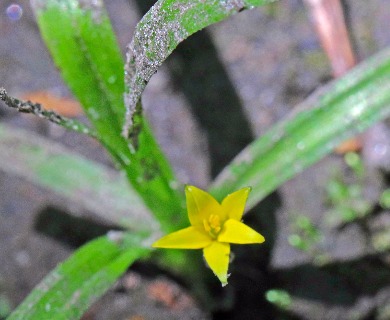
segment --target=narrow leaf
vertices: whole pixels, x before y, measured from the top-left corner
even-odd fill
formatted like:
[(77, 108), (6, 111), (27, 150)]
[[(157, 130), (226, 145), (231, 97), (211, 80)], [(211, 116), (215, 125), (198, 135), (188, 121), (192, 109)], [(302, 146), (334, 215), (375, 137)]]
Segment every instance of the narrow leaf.
[(177, 46), (181, 42), (194, 33), (212, 24), (219, 22), (236, 13), (246, 9), (249, 9), (276, 1), (274, 0), (226, 0), (222, 1), (216, 0), (159, 0), (148, 12), (137, 25), (135, 34), (128, 48), (127, 55), (127, 59), (125, 68), (126, 72), (126, 90), (125, 99), (127, 112), (126, 115), (126, 123), (124, 129), (125, 136), (130, 136), (134, 143), (137, 139), (137, 131), (142, 130), (135, 120), (141, 114), (140, 102), (140, 97), (151, 77)]
[(276, 125), (264, 135), (245, 148), (222, 172), (213, 183), (211, 191), (216, 197), (221, 199), (228, 193), (246, 186), (252, 186), (252, 191), (248, 200), (248, 206), (252, 207), (283, 183), (328, 154), (340, 143), (346, 139), (365, 130), (376, 122), (390, 115), (390, 49), (387, 49), (361, 64), (346, 75), (314, 93), (292, 112), (287, 119)]
[(74, 154), (59, 144), (29, 132), (0, 123), (0, 169), (8, 173), (15, 174), (32, 182), (56, 192), (68, 199), (70, 203), (78, 204), (112, 224), (116, 224), (134, 231), (149, 231), (158, 229), (149, 212), (139, 197), (123, 177), (113, 170)]
[(36, 320), (49, 319), (58, 320), (62, 319), (67, 320), (80, 319), (82, 315), (87, 309), (94, 302), (112, 286), (114, 282), (118, 279), (135, 260), (145, 256), (150, 250), (141, 246), (140, 241), (127, 234), (104, 236), (92, 241), (82, 247), (63, 263), (58, 266), (48, 275), (41, 282), (7, 319), (12, 320)]
[(33, 6), (42, 35), (64, 79), (81, 103), (97, 132), (98, 137), (114, 158), (126, 172), (127, 176), (133, 187), (139, 194), (160, 222), (164, 231), (169, 232), (173, 230), (175, 224), (185, 225), (185, 215), (182, 214), (184, 199), (182, 192), (174, 187), (178, 185), (171, 168), (153, 136), (146, 119), (141, 119), (143, 130), (139, 137), (139, 147), (136, 153), (125, 137), (121, 135), (125, 114), (123, 98), (124, 85), (123, 60), (118, 46), (107, 14), (101, 1), (83, 0), (32, 0)]

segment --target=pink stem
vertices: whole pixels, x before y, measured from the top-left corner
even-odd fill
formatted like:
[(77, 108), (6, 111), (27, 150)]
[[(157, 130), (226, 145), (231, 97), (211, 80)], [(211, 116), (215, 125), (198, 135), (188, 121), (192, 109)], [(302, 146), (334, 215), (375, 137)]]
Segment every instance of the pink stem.
[(321, 43), (330, 61), (332, 69), (333, 75), (336, 78), (344, 74), (356, 64), (356, 60), (349, 37), (340, 0), (305, 0), (305, 1), (309, 8), (312, 19)]

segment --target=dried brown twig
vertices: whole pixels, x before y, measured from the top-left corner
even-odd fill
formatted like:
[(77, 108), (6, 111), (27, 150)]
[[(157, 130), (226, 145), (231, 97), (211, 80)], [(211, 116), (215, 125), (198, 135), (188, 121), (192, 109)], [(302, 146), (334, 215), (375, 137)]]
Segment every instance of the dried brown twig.
[(77, 132), (89, 135), (90, 136), (96, 138), (95, 132), (90, 128), (84, 124), (80, 122), (63, 116), (53, 111), (44, 109), (41, 104), (29, 101), (25, 101), (9, 96), (4, 88), (0, 86), (0, 98), (8, 107), (13, 108), (22, 113), (29, 113), (45, 119), (56, 124)]
[[(337, 78), (343, 75), (349, 70), (355, 66), (357, 61), (348, 33), (347, 27), (345, 22), (343, 9), (340, 0), (304, 0), (309, 9), (311, 17), (319, 39), (329, 60), (334, 78)], [(346, 141), (336, 148), (336, 153), (343, 153), (360, 150), (362, 146), (362, 142), (359, 136)]]
[(310, 12), (313, 22), (315, 28), (320, 41), (329, 59), (332, 69), (333, 75), (335, 78), (339, 77), (356, 65), (356, 58), (352, 47), (344, 17), (342, 6), (339, 0), (305, 0)]

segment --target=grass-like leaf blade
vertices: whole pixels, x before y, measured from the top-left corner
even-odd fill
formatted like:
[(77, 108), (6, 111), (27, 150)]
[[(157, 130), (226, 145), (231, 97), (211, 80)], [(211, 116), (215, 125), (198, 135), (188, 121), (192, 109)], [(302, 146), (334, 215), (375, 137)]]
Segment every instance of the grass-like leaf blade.
[(276, 1), (274, 0), (226, 0), (222, 1), (218, 0), (159, 0), (144, 16), (138, 24), (133, 38), (128, 48), (126, 66), (126, 76), (125, 80), (126, 86), (125, 102), (127, 111), (126, 116), (126, 123), (124, 129), (124, 135), (136, 136), (138, 131), (142, 131), (137, 126), (136, 119), (142, 111), (139, 104), (141, 96), (148, 82), (152, 76), (177, 46), (181, 42), (188, 37), (198, 31), (208, 26), (223, 20), (238, 12)]
[(123, 59), (118, 46), (107, 14), (100, 1), (50, 0), (33, 0), (32, 2), (40, 30), (56, 64), (59, 68), (64, 79), (74, 94), (80, 101), (96, 131), (99, 138), (108, 150), (125, 171), (132, 185), (158, 219), (166, 232), (172, 231), (174, 225), (183, 225), (186, 217), (182, 214), (184, 198), (182, 192), (171, 187), (178, 185), (170, 166), (155, 140), (146, 120), (142, 119), (143, 129), (139, 139), (140, 143), (137, 152), (132, 149), (127, 139), (121, 135), (125, 112), (123, 97), (124, 83)]
[(252, 207), (287, 180), (291, 178), (332, 151), (342, 141), (365, 130), (376, 122), (390, 115), (390, 48), (365, 61), (343, 77), (318, 90), (293, 111), (286, 119), (273, 127), (263, 136), (256, 140), (243, 150), (222, 172), (213, 183), (211, 191), (216, 197), (221, 199), (228, 193), (245, 186), (251, 186), (253, 189), (248, 200), (248, 207)]
[(145, 256), (150, 251), (140, 245), (139, 240), (132, 239), (130, 235), (122, 234), (122, 239), (115, 237), (111, 240), (109, 236), (101, 237), (88, 243), (75, 252), (71, 257), (57, 267), (48, 275), (41, 282), (6, 320), (35, 320), (50, 319), (57, 320), (64, 319), (68, 320), (79, 319), (92, 303), (112, 286), (114, 282), (118, 279), (135, 260)]
[(92, 212), (105, 221), (128, 229), (134, 232), (149, 232), (158, 228), (150, 213), (134, 190), (128, 184), (125, 178), (115, 171), (73, 153), (69, 150), (57, 143), (21, 129), (14, 128), (8, 125), (0, 123), (0, 168), (6, 172), (15, 174), (36, 184), (54, 191), (75, 204)]

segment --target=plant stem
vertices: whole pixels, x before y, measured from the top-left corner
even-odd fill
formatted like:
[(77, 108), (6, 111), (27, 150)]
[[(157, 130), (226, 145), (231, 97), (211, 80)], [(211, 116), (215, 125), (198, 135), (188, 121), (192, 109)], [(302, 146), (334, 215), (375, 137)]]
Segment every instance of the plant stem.
[(63, 116), (53, 111), (47, 110), (43, 108), (41, 104), (29, 101), (25, 101), (14, 98), (8, 95), (6, 91), (3, 87), (0, 87), (0, 100), (4, 101), (7, 106), (15, 109), (19, 112), (24, 113), (29, 113), (45, 119), (56, 124), (64, 127), (71, 130), (81, 133), (86, 134), (96, 139), (96, 133), (90, 128), (84, 124), (80, 122)]

